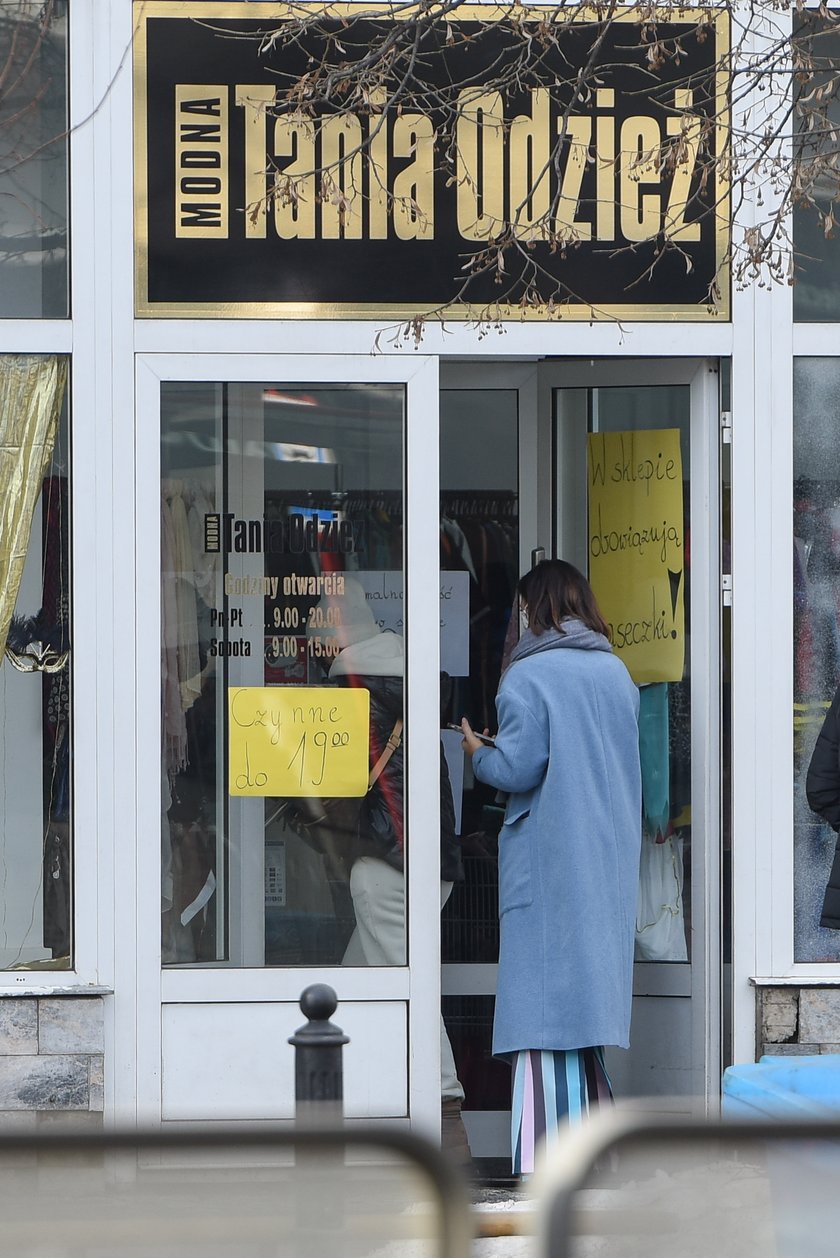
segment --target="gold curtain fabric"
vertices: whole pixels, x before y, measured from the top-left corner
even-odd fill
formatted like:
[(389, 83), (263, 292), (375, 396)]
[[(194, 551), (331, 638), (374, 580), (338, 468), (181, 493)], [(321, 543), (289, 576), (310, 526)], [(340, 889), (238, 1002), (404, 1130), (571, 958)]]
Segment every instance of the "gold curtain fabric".
[(67, 358), (53, 355), (0, 355), (0, 663), (4, 656), (9, 625), (15, 606), (28, 548), (34, 511), (41, 492), (43, 478), (51, 460), (67, 378)]

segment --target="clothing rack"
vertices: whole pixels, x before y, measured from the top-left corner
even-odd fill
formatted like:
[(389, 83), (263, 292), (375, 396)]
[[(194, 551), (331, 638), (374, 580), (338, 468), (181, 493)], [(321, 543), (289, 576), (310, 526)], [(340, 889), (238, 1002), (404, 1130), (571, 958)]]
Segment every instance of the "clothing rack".
[(401, 516), (403, 511), (403, 494), (401, 490), (373, 490), (369, 491), (348, 491), (343, 508), (351, 515), (359, 512), (376, 510), (383, 511), (396, 516)]
[[(291, 505), (316, 509), (340, 510), (352, 515), (367, 511), (381, 510), (398, 517), (403, 513), (404, 498), (401, 490), (304, 491), (288, 490), (266, 491), (266, 503), (272, 507), (281, 509)], [(514, 491), (484, 490), (449, 490), (440, 494), (441, 513), (449, 517), (512, 520), (518, 519), (518, 494)]]
[(518, 519), (518, 494), (514, 491), (489, 490), (485, 491), (467, 491), (446, 491), (441, 494), (441, 511), (443, 515), (461, 518), (473, 517), (503, 519)]
[(366, 511), (381, 510), (397, 515), (403, 512), (403, 495), (401, 490), (308, 491), (283, 489), (266, 491), (265, 497), (267, 506), (273, 509), (284, 510), (291, 506), (325, 510), (345, 511), (350, 514), (357, 514)]

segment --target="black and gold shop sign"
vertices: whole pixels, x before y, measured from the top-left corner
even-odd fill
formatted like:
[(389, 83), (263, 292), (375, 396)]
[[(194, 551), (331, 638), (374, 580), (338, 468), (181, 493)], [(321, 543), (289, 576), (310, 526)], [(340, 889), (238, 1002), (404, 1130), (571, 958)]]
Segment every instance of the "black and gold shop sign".
[[(137, 310), (140, 315), (409, 318), (445, 308), (446, 317), (729, 318), (726, 17), (718, 11), (664, 9), (643, 27), (637, 9), (627, 9), (605, 25), (595, 11), (578, 10), (556, 40), (539, 40), (538, 18), (554, 12), (461, 5), (431, 24), (419, 44), (423, 96), (383, 110), (384, 89), (369, 91), (363, 107), (302, 111), (294, 87), (328, 56), (352, 66), (408, 8), (364, 5), (365, 20), (349, 19), (357, 5), (319, 6), (319, 24), (293, 43), (266, 42), (265, 35), (308, 8), (275, 4), (145, 0), (136, 7), (135, 99)], [(515, 85), (499, 71), (516, 57), (520, 66)], [(535, 34), (525, 58), (523, 30)]]

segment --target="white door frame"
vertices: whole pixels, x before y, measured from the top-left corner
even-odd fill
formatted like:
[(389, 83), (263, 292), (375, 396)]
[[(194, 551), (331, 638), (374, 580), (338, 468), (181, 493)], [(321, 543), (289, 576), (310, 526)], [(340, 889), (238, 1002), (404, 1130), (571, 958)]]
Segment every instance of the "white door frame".
[[(412, 1124), (434, 1136), (440, 1125), (440, 1067), (439, 836), (436, 811), (423, 808), (438, 793), (439, 757), (438, 390), (438, 359), (429, 356), (366, 358), (342, 355), (149, 355), (136, 360), (136, 565), (138, 594), (135, 627), (137, 657), (135, 798), (137, 802), (136, 1082), (127, 1071), (118, 1075), (116, 1105), (121, 1115), (145, 1123), (161, 1122), (161, 1012), (163, 1004), (266, 1002), (295, 1002), (307, 983), (330, 982), (342, 1000), (407, 1002), (409, 1117)], [(288, 386), (323, 383), (401, 383), (406, 386), (405, 457), (405, 556), (407, 624), (406, 712), (412, 735), (407, 744), (406, 825), (424, 859), (410, 863), (408, 886), (408, 966), (403, 968), (161, 969), (160, 918), (160, 648), (160, 388), (163, 381), (281, 382)], [(132, 1010), (117, 1008), (117, 1043), (127, 1049), (132, 1037)], [(134, 942), (120, 939), (129, 955)], [(293, 1051), (280, 1043), (272, 1051)], [(208, 1121), (212, 1116), (212, 1098), (208, 1098)], [(129, 995), (121, 989), (120, 1005)]]

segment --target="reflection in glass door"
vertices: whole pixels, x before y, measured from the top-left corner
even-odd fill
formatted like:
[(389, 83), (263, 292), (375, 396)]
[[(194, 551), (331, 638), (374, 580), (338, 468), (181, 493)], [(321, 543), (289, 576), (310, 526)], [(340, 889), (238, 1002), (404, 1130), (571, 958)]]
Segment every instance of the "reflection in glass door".
[[(468, 621), (468, 654), (447, 670), (445, 648), (441, 692), (442, 738), (450, 767), (463, 860), (464, 880), (456, 884), (442, 916), (442, 961), (446, 978), (442, 1005), (460, 1079), (465, 1091), (464, 1113), (473, 1154), (487, 1169), (487, 1158), (505, 1153), (511, 1077), (508, 1066), (492, 1058), (490, 1051), (494, 1005), (493, 980), (499, 947), (497, 846), (504, 810), (493, 790), (474, 780), (461, 749), (461, 734), (444, 728), (466, 714), (477, 729), (495, 728), (495, 697), (506, 654), (513, 644), (511, 617), (520, 564), (518, 391), (513, 388), (441, 390), (440, 429), (441, 489), (440, 512), (441, 581), (463, 583), (468, 595), (462, 612)], [(493, 967), (489, 982), (476, 981), (481, 967)]]
[[(366, 708), (361, 782), (349, 793), (364, 796), (370, 771), (403, 714), (403, 386), (395, 385), (285, 387), (281, 384), (194, 384), (170, 382), (162, 386), (161, 450), (162, 606), (161, 922), (163, 966), (212, 964), (245, 967), (352, 964), (405, 964), (405, 941), (402, 923), (393, 923), (390, 959), (368, 957), (360, 943), (356, 888), (363, 869), (325, 849), (329, 825), (307, 830), (305, 805), (329, 795), (330, 771), (351, 751), (355, 733), (343, 715), (348, 688), (364, 692)], [(359, 806), (365, 826), (382, 843), (379, 862), (403, 877), (403, 751), (398, 747)], [(265, 781), (278, 765), (287, 777)]]

